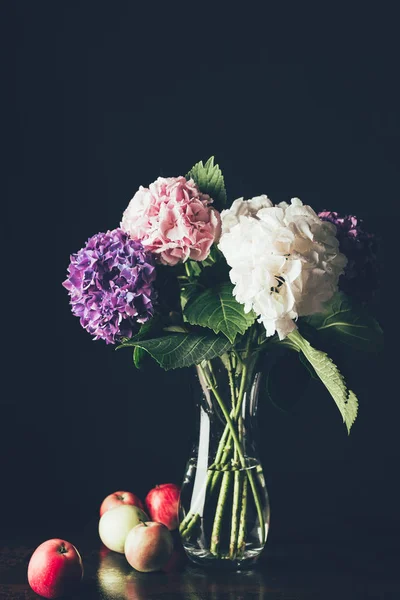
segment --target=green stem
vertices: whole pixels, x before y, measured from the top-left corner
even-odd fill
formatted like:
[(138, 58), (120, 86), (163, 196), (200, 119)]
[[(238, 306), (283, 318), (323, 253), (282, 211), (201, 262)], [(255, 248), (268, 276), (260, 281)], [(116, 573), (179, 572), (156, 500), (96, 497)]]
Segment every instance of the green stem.
[[(222, 523), (222, 518), (224, 511), (231, 479), (230, 468), (229, 471), (224, 473), (221, 485), (213, 527), (211, 539), (211, 553), (218, 555), (220, 542), (220, 534)], [(228, 354), (228, 368), (224, 362), (224, 366), (227, 368), (231, 397), (231, 401), (232, 407), (231, 416), (236, 407), (236, 391), (232, 368), (232, 361)], [(229, 433), (228, 440), (228, 444), (224, 445), (222, 456), (222, 461), (220, 456), (217, 464), (223, 463), (227, 463), (230, 453), (230, 448), (227, 447), (231, 438)], [(211, 496), (220, 478), (220, 472), (216, 471), (212, 477), (210, 489)], [(236, 477), (237, 473), (235, 471), (234, 488), (234, 494), (236, 497), (238, 493)], [(220, 442), (219, 450), (222, 445), (225, 431)], [(235, 455), (237, 458), (237, 452), (235, 448)]]
[[(230, 558), (234, 560), (236, 555), (237, 547), (237, 541), (239, 521), (239, 514), (238, 516), (240, 499), (241, 479), (241, 475), (240, 471), (236, 469), (234, 472), (234, 484), (233, 495), (232, 514), (231, 531), (229, 551)], [(233, 374), (232, 360), (229, 356), (229, 362), (230, 368), (228, 373), (231, 390), (232, 402), (232, 408), (235, 412), (237, 406), (236, 395), (236, 389)], [(236, 447), (234, 450), (234, 463), (236, 467), (238, 463), (238, 455)], [(238, 391), (241, 392), (241, 397), (243, 397), (243, 390)], [(245, 388), (241, 384), (241, 388)]]
[[(203, 369), (199, 367), (209, 387), (212, 391), (219, 404), (227, 422), (219, 443), (214, 464), (217, 468), (226, 465), (231, 457), (231, 451), (230, 442), (234, 440), (235, 462), (239, 458), (241, 466), (245, 469), (253, 494), (261, 530), (261, 537), (265, 538), (265, 525), (257, 489), (254, 480), (252, 471), (246, 469), (245, 460), (241, 449), (242, 439), (242, 420), (240, 414), (247, 382), (248, 364), (247, 360), (242, 361), (240, 357), (235, 350), (233, 355), (229, 359), (230, 366), (228, 370), (229, 384), (231, 389), (232, 403), (232, 411), (229, 415), (217, 391), (215, 383), (210, 381)], [(242, 485), (242, 474), (237, 470), (234, 480), (234, 492), (232, 522), (230, 550), (232, 555), (234, 551), (236, 537), (237, 539), (237, 549), (240, 553), (244, 538), (247, 505), (247, 478), (243, 482), (243, 489), (241, 498), (240, 489)], [(220, 518), (216, 519), (214, 524), (213, 533), (218, 533), (216, 543), (218, 544), (219, 531), (222, 521), (222, 516), (230, 481), (227, 472), (225, 470), (217, 506), (217, 512)], [(189, 536), (200, 516), (193, 510), (188, 513), (180, 525), (180, 531), (183, 538)], [(207, 477), (206, 488), (207, 492), (213, 493), (222, 475), (222, 470), (215, 471), (210, 470)], [(240, 386), (236, 402), (236, 388), (232, 372), (232, 362), (237, 360), (242, 366)], [(246, 343), (245, 358), (247, 358), (252, 338), (251, 331)], [(235, 422), (239, 419), (239, 441), (231, 419)], [(212, 366), (208, 365), (212, 374)]]
[[(240, 559), (242, 557), (245, 549), (246, 521), (247, 505), (247, 479), (244, 479), (243, 484), (241, 503), (239, 522), (239, 526), (237, 546), (237, 552)], [(259, 522), (263, 524), (263, 520)]]
[(229, 553), (232, 560), (236, 557), (239, 522), (240, 495), (241, 485), (241, 473), (239, 470), (235, 470), (234, 475), (234, 483), (233, 498), (232, 515), (231, 532)]
[[(239, 543), (239, 539), (242, 534), (245, 540), (246, 519), (247, 511), (247, 479), (245, 479), (243, 483), (243, 492), (241, 497), (238, 501), (239, 523), (236, 532), (236, 538), (235, 542), (236, 546), (236, 552), (235, 556), (242, 557), (242, 550), (243, 542)], [(238, 430), (240, 442), (243, 443), (243, 419), (241, 414), (238, 419)]]
[[(230, 445), (231, 441), (228, 427), (226, 427), (221, 438), (214, 463), (209, 468), (206, 484), (206, 493), (213, 494), (222, 476), (222, 471), (213, 470), (213, 467), (218, 467), (224, 465), (228, 462), (230, 454), (232, 449)], [(184, 518), (181, 523), (179, 529), (182, 536), (185, 539), (189, 530), (190, 526), (192, 520), (197, 518), (198, 516), (196, 512), (197, 507), (195, 505)]]
[[(226, 464), (227, 460), (228, 460), (231, 448), (229, 447), (230, 439), (227, 441), (229, 434), (229, 429), (226, 425), (220, 440), (217, 451), (214, 463), (209, 468), (206, 485), (206, 495), (209, 490), (212, 495), (216, 487), (222, 474), (221, 472), (212, 470), (214, 466), (219, 466), (220, 464)], [(180, 524), (179, 530), (183, 538), (187, 537), (187, 533), (191, 524), (191, 521), (198, 516), (195, 511), (195, 509), (189, 511)], [(232, 416), (234, 414), (232, 409)], [(206, 380), (208, 382), (207, 377)]]
[[(211, 545), (210, 549), (213, 554), (218, 555), (220, 543), (220, 535), (222, 524), (222, 518), (224, 511), (230, 485), (231, 475), (228, 470), (224, 473), (218, 498), (211, 539)], [(229, 443), (231, 438), (230, 434), (225, 436), (225, 430), (221, 439), (217, 454), (217, 465), (227, 462), (230, 454), (230, 450)], [(223, 362), (228, 372), (229, 385), (231, 394), (231, 415), (233, 414), (236, 404), (236, 393), (235, 384), (232, 371), (232, 362), (228, 353), (228, 366)], [(214, 490), (218, 483), (221, 476), (221, 471), (216, 471), (213, 475), (210, 487), (210, 495), (212, 495)], [(224, 437), (228, 437), (228, 442), (226, 445), (223, 441)], [(222, 453), (218, 451), (223, 447)], [(226, 429), (227, 433), (230, 431)]]
[[(227, 463), (230, 457), (230, 448), (229, 448), (232, 437), (230, 430), (229, 425), (227, 424), (221, 438), (217, 452), (215, 464), (222, 465)], [(240, 387), (236, 404), (232, 411), (231, 416), (236, 422), (240, 413), (245, 391), (248, 365), (244, 362), (241, 380)], [(210, 493), (214, 493), (213, 492), (220, 479), (220, 473), (217, 471), (212, 474)], [(230, 373), (230, 378), (232, 377), (232, 373)], [(227, 436), (228, 438), (227, 444), (226, 441)], [(228, 446), (228, 451), (225, 450)], [(233, 384), (233, 390), (234, 388), (234, 382)]]
[(186, 539), (190, 536), (194, 528), (198, 522), (201, 516), (197, 513), (194, 514), (190, 513), (188, 514), (192, 517), (190, 521), (184, 529), (181, 529), (184, 522), (182, 521), (181, 525), (180, 526), (180, 533), (183, 538)]
[(228, 375), (230, 389), (231, 393), (232, 409), (234, 412), (236, 405), (236, 389), (233, 374), (233, 370), (231, 357), (228, 355), (229, 364)]
[[(259, 496), (251, 469), (247, 469), (246, 461), (242, 449), (237, 433), (229, 414), (221, 397), (218, 391), (211, 381), (207, 377), (203, 367), (199, 366), (199, 368), (213, 393), (218, 403), (226, 421), (230, 432), (237, 450), (240, 464), (247, 474), (250, 485), (253, 495), (257, 511), (258, 518), (260, 523), (261, 535), (261, 539), (264, 540), (265, 534), (265, 525)], [(243, 373), (242, 377), (244, 378), (245, 374), (246, 364), (243, 369)], [(244, 391), (244, 385), (242, 386)]]
[(223, 475), (220, 492), (218, 500), (216, 512), (213, 527), (211, 538), (211, 545), (210, 550), (212, 554), (218, 556), (219, 552), (220, 538), (220, 532), (222, 524), (222, 520), (228, 494), (230, 486), (231, 478), (231, 471), (225, 471)]

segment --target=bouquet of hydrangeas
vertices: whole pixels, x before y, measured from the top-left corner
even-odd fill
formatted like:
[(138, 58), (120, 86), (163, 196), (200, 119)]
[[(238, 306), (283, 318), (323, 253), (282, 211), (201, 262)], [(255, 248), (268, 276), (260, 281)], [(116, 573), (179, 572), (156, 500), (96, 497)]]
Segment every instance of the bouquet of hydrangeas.
[[(349, 432), (357, 414), (357, 398), (325, 350), (331, 345), (347, 344), (357, 349), (375, 348), (381, 343), (382, 333), (378, 324), (367, 311), (359, 292), (370, 295), (377, 283), (375, 241), (355, 216), (341, 217), (335, 212), (317, 212), (297, 198), (275, 205), (265, 194), (246, 200), (239, 198), (229, 207), (222, 173), (212, 158), (194, 166), (185, 177), (159, 178), (147, 188), (139, 187), (123, 214), (119, 228), (92, 236), (83, 248), (72, 256), (64, 286), (69, 290), (73, 314), (79, 317), (81, 325), (97, 340), (133, 350), (134, 363), (138, 368), (148, 354), (165, 370), (195, 366), (205, 394), (211, 396), (224, 426), (204, 484), (207, 493), (216, 492), (209, 546), (211, 555), (221, 556), (222, 516), (226, 506), (226, 491), (229, 481), (220, 475), (228, 465), (238, 466), (238, 471), (248, 468), (241, 413), (249, 378), (256, 360), (271, 365), (282, 350), (297, 353), (311, 374), (325, 385), (334, 400)], [(246, 478), (232, 477), (233, 496), (226, 554), (232, 559), (244, 557), (246, 518), (241, 519), (252, 494), (259, 538), (264, 544), (266, 535), (266, 520), (253, 472), (249, 468)], [(182, 539), (189, 539), (200, 515), (192, 508), (181, 516)], [(226, 374), (230, 392), (229, 404), (224, 400), (216, 373), (216, 360)], [(353, 292), (358, 296), (357, 303), (349, 296)]]

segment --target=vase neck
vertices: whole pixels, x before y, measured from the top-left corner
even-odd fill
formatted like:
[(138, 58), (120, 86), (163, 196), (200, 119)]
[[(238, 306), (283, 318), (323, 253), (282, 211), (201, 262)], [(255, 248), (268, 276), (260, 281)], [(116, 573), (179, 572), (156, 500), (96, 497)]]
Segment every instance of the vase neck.
[(260, 369), (255, 356), (250, 356), (244, 364), (238, 364), (225, 357), (219, 357), (196, 367), (197, 378), (200, 384), (200, 393), (199, 404), (210, 416), (222, 412), (222, 403), (230, 413), (234, 413), (235, 418), (241, 417), (246, 420), (255, 417), (257, 412), (259, 391), (262, 377), (262, 373)]
[(231, 358), (225, 356), (198, 366), (196, 370), (199, 383), (198, 390), (198, 403), (200, 407), (200, 428), (198, 442), (199, 452), (203, 453), (202, 447), (207, 445), (209, 454), (217, 453), (213, 440), (230, 439), (233, 428), (238, 436), (237, 442), (242, 443), (247, 456), (256, 456), (256, 416), (260, 386), (262, 379), (262, 374), (258, 367), (256, 360), (252, 357), (245, 363), (235, 363)]

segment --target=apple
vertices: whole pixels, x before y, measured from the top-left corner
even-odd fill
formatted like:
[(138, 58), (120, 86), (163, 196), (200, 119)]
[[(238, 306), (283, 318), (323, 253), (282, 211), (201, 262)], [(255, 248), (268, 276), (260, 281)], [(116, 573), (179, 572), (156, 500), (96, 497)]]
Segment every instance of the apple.
[(141, 520), (144, 521), (148, 520), (146, 513), (137, 506), (127, 505), (122, 505), (104, 513), (99, 522), (99, 533), (101, 540), (106, 547), (116, 552), (124, 553), (124, 546), (127, 535), (132, 528), (139, 524)]
[(44, 542), (35, 550), (30, 559), (28, 566), (28, 582), (33, 591), (43, 597), (50, 599), (54, 599), (69, 593), (81, 581), (83, 574), (83, 568), (81, 556), (75, 546), (65, 540), (59, 539), (52, 539)]
[(158, 485), (147, 494), (145, 501), (146, 508), (149, 515), (152, 520), (163, 524), (171, 531), (178, 527), (178, 509), (180, 492), (180, 488), (176, 485), (172, 483), (166, 484)]
[(131, 492), (123, 491), (117, 491), (107, 496), (103, 501), (100, 507), (100, 517), (107, 511), (118, 506), (125, 505), (130, 505), (137, 506), (144, 511), (144, 507), (141, 500), (137, 496)]
[(143, 521), (133, 528), (127, 535), (124, 548), (127, 561), (132, 567), (141, 572), (150, 572), (162, 569), (168, 562), (173, 552), (173, 538), (167, 527), (161, 523), (149, 521), (147, 522)]

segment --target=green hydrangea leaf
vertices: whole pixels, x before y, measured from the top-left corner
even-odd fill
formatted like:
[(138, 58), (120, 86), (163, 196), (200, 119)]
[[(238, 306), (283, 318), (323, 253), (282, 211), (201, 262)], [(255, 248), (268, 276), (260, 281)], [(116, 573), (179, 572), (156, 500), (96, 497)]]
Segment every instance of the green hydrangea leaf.
[(163, 369), (167, 370), (181, 368), (199, 364), (204, 360), (210, 360), (225, 353), (231, 346), (230, 342), (223, 336), (217, 336), (209, 332), (203, 334), (193, 333), (176, 333), (153, 339), (132, 341), (119, 347), (133, 346), (137, 347), (147, 352)]
[(201, 161), (195, 164), (187, 174), (186, 179), (192, 178), (198, 186), (201, 192), (209, 195), (214, 201), (214, 206), (220, 210), (225, 207), (227, 199), (224, 178), (218, 165), (214, 165), (214, 157), (212, 156), (207, 160), (205, 164)]
[(181, 308), (183, 312), (183, 317), (186, 321), (184, 311), (186, 305), (190, 300), (191, 298), (196, 297), (200, 292), (201, 294), (204, 287), (199, 284), (197, 280), (190, 280), (181, 284), (180, 296), (181, 304)]
[(347, 296), (343, 292), (338, 292), (331, 300), (326, 303), (324, 312), (305, 317), (302, 320), (313, 327), (319, 332), (320, 336), (330, 342), (343, 344), (349, 346), (354, 349), (375, 352), (381, 350), (383, 346), (383, 333), (381, 328), (377, 321), (362, 307), (357, 305)]
[(311, 364), (316, 374), (325, 386), (333, 398), (340, 412), (349, 434), (352, 426), (356, 418), (358, 409), (358, 403), (356, 395), (350, 390), (348, 390), (343, 377), (338, 368), (326, 353), (312, 347), (308, 341), (302, 336), (297, 329), (287, 336), (292, 343), (304, 356)]
[(135, 345), (137, 341), (145, 339), (152, 335), (154, 336), (155, 332), (160, 330), (161, 322), (161, 318), (159, 315), (155, 315), (152, 319), (141, 325), (141, 326), (138, 332), (130, 338), (126, 338), (122, 340), (122, 342), (116, 349), (123, 347), (133, 347), (133, 362), (136, 368), (139, 369), (141, 368), (146, 355), (146, 353), (142, 349)]
[(184, 317), (186, 321), (193, 325), (198, 325), (212, 329), (217, 334), (222, 332), (233, 344), (238, 333), (243, 335), (248, 328), (254, 323), (256, 317), (253, 312), (245, 314), (243, 305), (237, 302), (233, 295), (233, 285), (230, 283), (224, 283), (206, 290), (199, 295), (193, 296), (187, 303), (184, 310)]
[(142, 365), (144, 357), (145, 357), (146, 353), (143, 349), (138, 347), (134, 347), (133, 356), (133, 360), (134, 364), (137, 369), (140, 369)]

